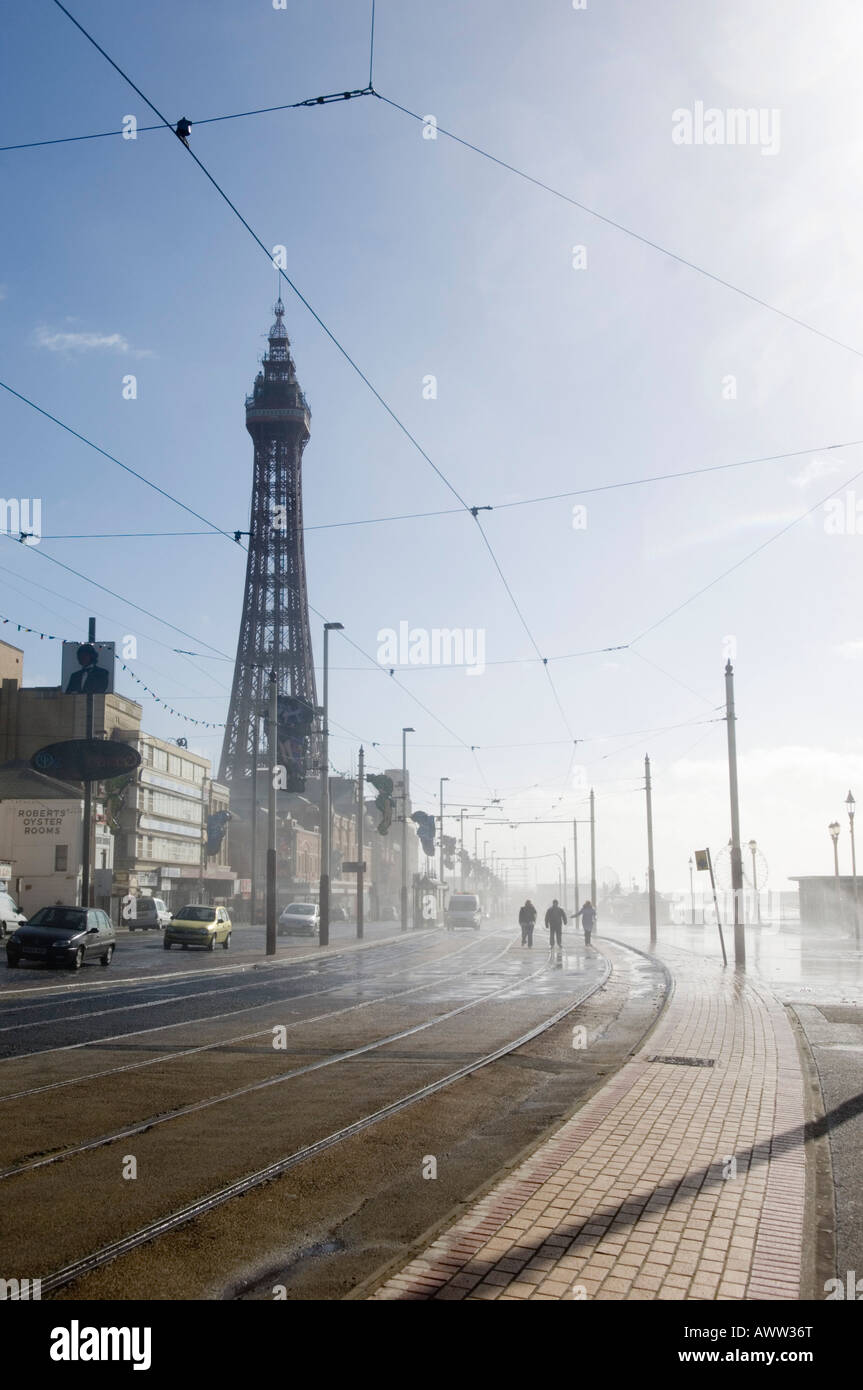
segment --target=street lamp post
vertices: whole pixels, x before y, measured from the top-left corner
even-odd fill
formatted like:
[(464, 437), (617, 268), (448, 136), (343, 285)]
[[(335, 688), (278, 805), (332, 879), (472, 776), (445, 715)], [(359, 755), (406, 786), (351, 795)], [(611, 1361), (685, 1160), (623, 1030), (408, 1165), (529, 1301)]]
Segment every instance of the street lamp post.
[(320, 917), (319, 944), (326, 947), (329, 943), (330, 881), (330, 828), (328, 722), (328, 665), (329, 631), (343, 629), (343, 624), (336, 622), (324, 622), (323, 704), (322, 711), (322, 751), (320, 829), (321, 859), (319, 889), (319, 911)]
[(408, 897), (407, 874), (407, 817), (406, 813), (407, 799), (406, 737), (408, 733), (416, 731), (410, 726), (402, 728), (402, 856), (401, 909), (401, 931), (408, 931)]
[(855, 800), (850, 789), (845, 802), (848, 810), (851, 844), (854, 915), (855, 933), (859, 932), (859, 917), (858, 894), (856, 867), (856, 854), (854, 830)]
[(691, 910), (691, 925), (695, 926), (695, 906), (694, 891), (693, 868), (693, 859), (690, 855), (689, 862), (690, 890)]
[(838, 822), (834, 821), (828, 827), (833, 844), (834, 860), (834, 874), (836, 905), (836, 909), (839, 919), (840, 924), (842, 919), (840, 895), (840, 885), (838, 855), (838, 839), (840, 832), (840, 826)]
[(441, 777), (439, 791), (440, 817), (439, 869), (439, 878), (442, 886), (444, 882), (444, 848), (443, 843), (444, 813), (443, 786), (444, 782), (450, 780), (448, 777)]
[(756, 916), (757, 925), (761, 925), (760, 899), (757, 881), (757, 866), (756, 861), (757, 843), (753, 838), (747, 843), (752, 857), (753, 881), (753, 890), (755, 898)]
[(460, 828), (459, 851), (460, 885), (460, 892), (464, 893), (465, 888), (464, 877), (464, 815), (467, 808), (461, 808), (460, 813)]

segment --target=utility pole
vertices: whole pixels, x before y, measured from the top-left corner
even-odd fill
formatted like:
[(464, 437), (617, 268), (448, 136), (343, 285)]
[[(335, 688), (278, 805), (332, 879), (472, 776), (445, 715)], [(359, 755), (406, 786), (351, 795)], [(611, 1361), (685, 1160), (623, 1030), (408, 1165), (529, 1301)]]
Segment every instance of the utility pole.
[(459, 851), (460, 881), (460, 892), (464, 893), (465, 886), (464, 881), (464, 813), (466, 808), (461, 808), (460, 813), (460, 828)]
[(408, 928), (408, 897), (407, 874), (407, 817), (406, 813), (407, 795), (406, 737), (408, 733), (416, 731), (410, 727), (403, 727), (402, 732), (402, 813), (401, 817), (402, 841), (401, 870), (401, 929), (404, 933)]
[(727, 739), (728, 747), (730, 800), (731, 818), (731, 862), (734, 909), (735, 968), (745, 968), (745, 932), (741, 909), (743, 896), (743, 875), (740, 836), (736, 742), (733, 667), (728, 659), (725, 670)]
[(562, 890), (561, 907), (566, 911), (567, 881), (567, 869), (566, 846), (562, 845)]
[(590, 794), (590, 852), (591, 874), (591, 901), (595, 911), (597, 906), (596, 897), (597, 897), (596, 880), (595, 853), (595, 798), (594, 791), (591, 787)]
[(324, 622), (322, 745), (321, 796), (320, 809), (320, 837), (321, 855), (319, 889), (319, 911), (320, 915), (319, 946), (329, 946), (330, 884), (330, 805), (329, 790), (328, 715), (329, 631), (343, 629), (343, 624), (336, 622)]
[(656, 903), (653, 842), (652, 801), (650, 766), (649, 756), (645, 755), (645, 779), (647, 826), (649, 922), (650, 928), (650, 945), (654, 946), (657, 940)]
[(356, 931), (356, 939), (362, 939), (364, 934), (364, 872), (363, 867), (364, 849), (364, 749), (361, 745), (359, 752), (358, 781), (357, 842), (358, 871), (357, 876)]
[[(211, 811), (212, 805), (212, 779), (205, 777), (202, 783), (201, 808), (201, 849), (199, 871), (199, 880), (200, 902), (204, 902), (206, 894), (205, 889), (205, 874), (207, 855), (207, 811)], [(209, 789), (209, 796), (207, 800), (207, 810), (205, 811), (205, 798)]]
[(276, 672), (274, 668), (270, 673), (269, 692), (268, 744), (269, 754), (268, 823), (268, 840), (266, 870), (266, 955), (276, 955), (276, 769), (278, 756), (277, 749), (278, 686)]
[[(83, 821), (82, 826), (82, 872), (81, 905), (86, 908), (91, 905), (92, 823), (92, 781), (84, 781)], [(87, 740), (92, 740), (94, 736), (94, 695), (89, 689), (85, 695), (85, 704), (86, 716), (85, 735)], [(91, 644), (95, 642), (96, 626), (96, 618), (90, 617), (88, 624), (88, 640)]]
[(577, 820), (573, 818), (572, 826), (573, 838), (573, 864), (575, 895), (575, 912), (578, 913), (580, 907), (579, 896), (578, 867), (577, 825)]
[(441, 886), (443, 886), (444, 880), (444, 847), (443, 843), (444, 817), (443, 782), (450, 780), (448, 777), (440, 777), (440, 784), (439, 793), (440, 815), (439, 872), (439, 878)]
[(259, 717), (256, 711), (253, 722), (254, 758), (252, 765), (252, 815), (251, 838), (251, 860), (250, 925), (254, 926), (256, 918), (257, 892), (257, 824), (258, 820), (257, 791), (257, 784), (260, 740)]

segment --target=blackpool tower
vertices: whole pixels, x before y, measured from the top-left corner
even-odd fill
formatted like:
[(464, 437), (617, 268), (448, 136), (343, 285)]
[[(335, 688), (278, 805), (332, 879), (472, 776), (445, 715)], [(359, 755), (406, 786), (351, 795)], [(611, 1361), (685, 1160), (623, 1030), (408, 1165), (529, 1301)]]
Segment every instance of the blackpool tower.
[[(279, 696), (293, 696), (315, 709), (317, 702), (308, 606), (304, 549), (301, 470), (303, 450), (309, 438), (310, 412), (297, 378), (284, 319), (284, 305), (279, 297), (269, 335), (269, 347), (246, 403), (246, 427), (254, 443), (253, 481), (244, 600), (232, 690), (218, 778), (230, 788), (233, 817), (232, 858), (241, 873), (249, 873), (249, 841), (246, 831), (251, 821), (253, 768), (265, 765), (265, 717), (271, 669), (276, 671)], [(317, 755), (317, 735), (311, 737), (310, 757)]]

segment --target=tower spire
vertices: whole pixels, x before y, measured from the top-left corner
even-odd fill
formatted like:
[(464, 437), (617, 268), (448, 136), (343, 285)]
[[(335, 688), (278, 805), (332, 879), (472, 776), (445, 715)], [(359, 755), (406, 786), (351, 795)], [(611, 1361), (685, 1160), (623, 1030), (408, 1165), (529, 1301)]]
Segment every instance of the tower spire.
[[(307, 595), (303, 532), (301, 467), (303, 451), (309, 438), (311, 415), (297, 377), (284, 318), (285, 308), (280, 295), (274, 307), (275, 319), (268, 333), (269, 346), (245, 404), (246, 426), (254, 445), (253, 479), (245, 592), (234, 675), (219, 776), (231, 788), (231, 802), (240, 819), (250, 824), (252, 772), (257, 752), (256, 724), (264, 708), (269, 670), (276, 670), (278, 693), (317, 708), (317, 700)], [(317, 754), (317, 738), (311, 738), (310, 762)], [(239, 845), (238, 868), (246, 857)]]

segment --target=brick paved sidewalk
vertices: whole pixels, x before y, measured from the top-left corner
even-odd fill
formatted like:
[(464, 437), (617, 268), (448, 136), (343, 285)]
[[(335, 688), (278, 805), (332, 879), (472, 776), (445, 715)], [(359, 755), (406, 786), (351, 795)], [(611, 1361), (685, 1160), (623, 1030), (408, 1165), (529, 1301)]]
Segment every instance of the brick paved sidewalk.
[[(733, 971), (668, 948), (660, 953), (674, 976), (674, 994), (646, 1046), (547, 1141), (460, 1220), (371, 1296), (376, 1299), (769, 1299), (800, 1298), (805, 1186), (803, 1079), (794, 1036), (782, 1006), (758, 978), (736, 979)], [(687, 1065), (680, 1059), (712, 1059), (714, 1066)]]

